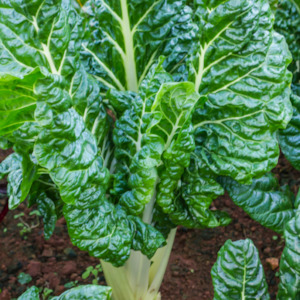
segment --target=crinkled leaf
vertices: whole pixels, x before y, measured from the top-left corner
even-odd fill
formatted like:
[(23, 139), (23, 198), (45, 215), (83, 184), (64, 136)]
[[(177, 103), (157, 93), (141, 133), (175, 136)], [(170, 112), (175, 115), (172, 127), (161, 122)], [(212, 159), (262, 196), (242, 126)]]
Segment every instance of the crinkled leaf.
[(110, 300), (111, 298), (111, 288), (106, 286), (94, 285), (82, 285), (84, 286), (79, 286), (68, 290), (59, 296), (51, 298), (54, 300), (67, 300), (74, 299), (87, 300), (91, 299), (96, 300)]
[(45, 193), (41, 193), (37, 199), (36, 200), (37, 206), (39, 211), (43, 218), (44, 228), (44, 233), (45, 239), (49, 239), (53, 233), (56, 223), (57, 220), (56, 207), (52, 199), (49, 198)]
[(133, 0), (117, 1), (108, 0), (110, 1), (91, 0), (84, 9), (90, 16), (90, 20), (89, 24), (91, 32), (86, 46), (85, 44), (84, 60), (88, 66), (89, 70), (105, 87), (120, 90), (128, 90), (137, 92), (142, 81), (144, 79), (152, 64), (156, 63), (156, 58), (165, 53), (169, 55), (170, 59), (169, 64), (179, 62), (183, 57), (186, 44), (182, 42), (182, 50), (180, 46), (174, 51), (175, 44), (186, 29), (182, 30), (181, 27), (186, 27), (188, 22), (185, 18), (181, 18), (180, 11), (184, 9), (184, 1), (178, 1), (172, 0), (168, 1), (156, 0), (137, 1)]
[(1, 99), (0, 100), (0, 135), (8, 135), (18, 128), (24, 123), (28, 121), (34, 121), (34, 112), (36, 104), (36, 97), (31, 89), (29, 88), (16, 85), (13, 89), (4, 86), (0, 86)]
[(257, 221), (264, 226), (282, 234), (284, 232), (285, 224), (294, 216), (295, 212), (292, 199), (293, 197), (291, 191), (288, 189), (284, 189), (280, 187), (277, 180), (273, 174), (269, 173), (258, 179), (254, 179), (252, 185), (243, 185), (227, 177), (220, 180), (223, 187), (228, 191), (229, 195), (236, 205), (240, 206), (245, 212), (249, 214), (251, 218)]
[[(137, 250), (135, 251), (140, 251), (150, 259), (151, 258), (152, 258), (158, 248), (165, 246), (166, 242), (164, 236), (153, 227), (150, 225), (146, 224), (138, 217), (134, 217), (130, 216), (129, 219), (132, 220), (132, 226), (133, 224), (132, 231), (136, 233), (135, 234), (133, 242), (132, 249)], [(148, 240), (154, 241), (151, 243), (146, 243), (144, 242)]]
[(29, 206), (36, 204), (37, 208), (41, 215), (43, 219), (44, 229), (44, 233), (45, 239), (49, 239), (53, 233), (56, 223), (57, 219), (62, 216), (62, 211), (63, 203), (61, 200), (58, 189), (48, 175), (43, 174), (33, 183), (28, 199)]
[(273, 12), (275, 12), (277, 8), (278, 2), (278, 0), (269, 0), (270, 7), (272, 8)]
[(278, 290), (277, 299), (280, 300), (296, 300), (300, 299), (300, 213), (299, 210), (294, 218), (293, 218), (287, 223), (284, 234), (285, 238), (285, 245), (280, 262), (280, 282)]
[(203, 107), (196, 109), (193, 118), (196, 140), (196, 153), (201, 161), (202, 166), (217, 175), (227, 175), (239, 181), (250, 182), (251, 178), (262, 175), (276, 165), (279, 152), (278, 145), (274, 133), (278, 128), (284, 128), (287, 124), (291, 117), (291, 106), (289, 100), (291, 75), (286, 69), (292, 58), (283, 37), (273, 32), (272, 25), (273, 15), (266, 1), (242, 0), (244, 1), (222, 1), (216, 7), (213, 1), (208, 4), (204, 1), (197, 2), (196, 16), (199, 21), (199, 42), (195, 45), (193, 53), (190, 58), (190, 80), (194, 81), (197, 89), (202, 97), (208, 98)]
[(100, 94), (100, 88), (96, 80), (92, 78), (92, 76), (86, 73), (82, 65), (81, 64), (79, 68), (72, 78), (69, 92), (72, 98), (73, 106), (78, 113), (82, 116), (86, 126), (89, 131), (95, 136), (97, 140), (97, 144), (101, 147), (104, 141), (108, 134), (110, 127), (110, 123), (108, 115), (103, 104), (102, 98)]
[(248, 239), (233, 242), (229, 239), (218, 253), (218, 258), (212, 269), (211, 273), (214, 287), (214, 300), (222, 300), (226, 299), (237, 300), (245, 299), (250, 300), (266, 300), (270, 298), (266, 281), (262, 265), (259, 258), (259, 254), (252, 241)]
[(33, 181), (37, 178), (36, 173), (36, 167), (30, 160), (29, 156), (13, 153), (6, 158), (0, 165), (0, 178), (7, 176), (8, 185), (7, 190), (9, 197), (9, 209), (15, 209), (20, 203), (24, 201), (28, 194), (32, 185)]
[[(131, 108), (126, 110), (116, 123), (113, 135), (114, 142), (116, 146), (115, 155), (117, 159), (116, 166), (116, 173), (114, 176), (114, 191), (118, 190), (121, 192), (127, 192), (122, 196), (121, 201), (125, 207), (136, 206), (131, 208), (137, 213), (143, 209), (143, 203), (147, 203), (154, 191), (155, 187), (156, 176), (155, 168), (151, 167), (139, 169), (137, 165), (138, 161), (138, 155), (149, 155), (150, 153), (139, 154), (144, 144), (147, 126), (151, 120), (151, 107), (155, 99), (156, 95), (162, 84), (172, 82), (172, 78), (162, 67), (163, 59), (158, 64), (153, 66), (147, 76), (142, 83), (140, 89), (140, 96), (136, 95), (136, 99)], [(142, 184), (146, 187), (140, 194), (128, 191), (135, 184)], [(144, 182), (138, 179), (142, 177), (144, 178)], [(154, 146), (152, 152), (157, 151)], [(139, 172), (138, 176), (135, 174)]]
[(37, 300), (41, 299), (39, 297), (39, 289), (36, 287), (34, 286), (30, 288), (17, 299), (20, 300)]
[(19, 169), (20, 169), (22, 158), (19, 154), (15, 153), (12, 153), (5, 159), (1, 162), (0, 167), (0, 179), (2, 179), (10, 173)]
[(7, 186), (7, 193), (9, 197), (9, 208), (12, 209), (17, 207), (21, 202), (21, 195), (22, 197), (21, 186), (23, 177), (22, 174), (22, 156), (16, 153), (12, 153), (14, 154), (9, 155), (5, 160), (1, 162), (0, 167), (0, 177), (1, 179), (7, 176), (8, 185)]
[(27, 153), (23, 153), (22, 166), (22, 177), (21, 192), (21, 196), (20, 200), (23, 202), (29, 193), (33, 183), (39, 176), (37, 173), (37, 166), (31, 159), (29, 154)]
[[(168, 216), (173, 223), (178, 225), (180, 224), (189, 228), (198, 228), (224, 226), (229, 224), (231, 220), (227, 213), (219, 211), (212, 211), (209, 208), (213, 200), (224, 193), (223, 188), (218, 184), (214, 178), (207, 176), (202, 172), (193, 158), (189, 167), (185, 171), (181, 179), (180, 186), (174, 186), (173, 197), (167, 192), (171, 193), (172, 189), (172, 185), (159, 195), (157, 202)], [(168, 183), (172, 183), (173, 173), (170, 178), (162, 176), (162, 180), (164, 180)], [(177, 171), (180, 166), (179, 162), (178, 167), (173, 169)]]
[[(101, 300), (110, 300), (111, 298), (111, 288), (106, 286), (94, 285), (82, 285), (84, 286), (79, 286), (66, 291), (59, 296), (53, 297), (52, 298), (52, 299), (59, 300), (68, 300), (75, 299), (86, 300), (90, 299)], [(20, 300), (38, 300), (40, 299), (39, 294), (39, 289), (34, 286), (30, 288), (17, 299)]]
[[(146, 204), (149, 203), (154, 193), (156, 184), (159, 178), (157, 172), (157, 168), (159, 165), (164, 151), (172, 151), (181, 142), (187, 148), (181, 147), (182, 151), (192, 152), (194, 146), (191, 132), (187, 132), (184, 136), (181, 132), (184, 126), (189, 127), (191, 116), (194, 106), (198, 99), (198, 94), (194, 92), (194, 87), (193, 83), (184, 82), (180, 83), (164, 83), (156, 95), (153, 105), (149, 114), (145, 116), (145, 122), (149, 122), (145, 134), (141, 136), (137, 136), (138, 140), (141, 139), (141, 147), (133, 158), (130, 167), (131, 175), (129, 179), (129, 185), (132, 189), (121, 196), (120, 204), (127, 208), (132, 214), (139, 215), (143, 210)], [(189, 155), (185, 160), (177, 178), (173, 177), (176, 184), (184, 169), (189, 164)], [(176, 146), (171, 143), (175, 143), (176, 139), (179, 140)], [(146, 222), (152, 221), (146, 218)]]
[(300, 68), (299, 64), (300, 60), (300, 4), (298, 0), (279, 0), (275, 16), (275, 21), (274, 26), (275, 30), (284, 36), (286, 40), (293, 57), (293, 61), (289, 67), (289, 69), (294, 73), (293, 82), (295, 83), (299, 82), (300, 78)]
[[(40, 97), (37, 104), (36, 118), (43, 128), (35, 145), (34, 151), (40, 165), (49, 170), (50, 175), (55, 184), (59, 187), (62, 199), (65, 203), (64, 212), (72, 242), (81, 249), (89, 251), (90, 254), (112, 262), (117, 265), (122, 264), (129, 257), (132, 239), (132, 234), (125, 214), (116, 210), (113, 204), (107, 201), (105, 194), (109, 178), (108, 172), (103, 166), (102, 158), (98, 155), (97, 144), (95, 138), (86, 127), (82, 118), (72, 107), (72, 102), (69, 94), (59, 87), (59, 83), (50, 78), (37, 84), (36, 89)], [(51, 118), (47, 119), (50, 114)]]
[(292, 95), (291, 96), (291, 101), (293, 105), (293, 116), (291, 120), (286, 129), (279, 131), (279, 141), (281, 149), (285, 156), (291, 163), (296, 169), (300, 170), (300, 87), (294, 86)]

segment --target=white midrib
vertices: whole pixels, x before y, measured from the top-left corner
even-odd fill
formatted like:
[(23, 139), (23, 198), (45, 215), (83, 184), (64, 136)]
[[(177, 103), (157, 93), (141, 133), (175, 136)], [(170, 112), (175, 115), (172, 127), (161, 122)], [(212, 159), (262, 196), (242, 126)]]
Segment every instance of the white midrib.
[(138, 81), (137, 77), (135, 57), (134, 52), (133, 35), (129, 18), (129, 14), (127, 4), (127, 0), (121, 0), (122, 19), (121, 20), (122, 26), (122, 31), (124, 39), (125, 47), (125, 53), (124, 62), (126, 78), (127, 85), (127, 89), (136, 92), (138, 92)]
[(245, 262), (244, 267), (243, 282), (243, 287), (241, 297), (242, 297), (241, 300), (246, 300), (245, 290), (246, 286), (246, 276), (247, 268), (246, 259), (244, 255), (244, 261), (245, 259), (244, 264)]
[[(64, 56), (62, 60), (61, 66), (60, 66), (59, 70), (56, 69), (55, 64), (52, 57), (50, 50), (50, 43), (51, 37), (53, 30), (54, 24), (53, 22), (51, 29), (51, 31), (48, 38), (47, 45), (43, 43), (42, 42), (43, 51), (39, 51), (42, 53), (43, 53), (46, 58), (48, 62), (52, 73), (58, 75), (60, 75), (61, 70), (63, 63), (63, 61), (65, 57), (66, 52), (65, 50)], [(37, 18), (42, 7), (45, 1), (45, 0), (41, 3), (41, 4), (37, 11), (35, 16), (32, 16), (33, 21), (31, 22), (35, 29), (38, 34), (39, 31), (39, 27), (37, 22)]]

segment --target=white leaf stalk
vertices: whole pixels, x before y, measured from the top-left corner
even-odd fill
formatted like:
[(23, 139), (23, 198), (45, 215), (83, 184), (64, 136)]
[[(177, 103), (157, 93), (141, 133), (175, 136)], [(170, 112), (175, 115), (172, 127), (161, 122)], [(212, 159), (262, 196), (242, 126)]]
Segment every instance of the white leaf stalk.
[(162, 248), (158, 249), (154, 257), (150, 260), (139, 251), (132, 251), (130, 257), (124, 266), (118, 268), (109, 263), (102, 261), (101, 262), (107, 284), (111, 287), (113, 292), (112, 297), (113, 300), (160, 300), (161, 298), (159, 291), (167, 266), (174, 241), (176, 230), (176, 229), (172, 229), (167, 239), (167, 245)]

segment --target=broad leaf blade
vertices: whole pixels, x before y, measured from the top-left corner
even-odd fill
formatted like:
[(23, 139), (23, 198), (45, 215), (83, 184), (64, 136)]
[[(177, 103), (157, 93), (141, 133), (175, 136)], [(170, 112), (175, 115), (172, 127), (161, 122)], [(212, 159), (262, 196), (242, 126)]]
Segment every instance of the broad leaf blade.
[(34, 112), (36, 105), (36, 97), (33, 93), (33, 91), (26, 87), (21, 87), (17, 85), (17, 86), (12, 89), (4, 86), (0, 86), (1, 99), (0, 100), (0, 135), (8, 135), (18, 128), (24, 123), (28, 121), (34, 121)]
[(300, 69), (299, 65), (300, 59), (300, 4), (298, 0), (279, 0), (278, 2), (277, 9), (275, 15), (275, 21), (274, 26), (275, 30), (284, 36), (286, 40), (293, 57), (293, 61), (289, 67), (289, 68), (293, 73), (293, 82), (298, 83), (300, 79)]
[(291, 101), (293, 105), (293, 116), (291, 120), (286, 129), (279, 131), (279, 142), (281, 149), (285, 156), (291, 163), (296, 169), (300, 170), (300, 87), (294, 86), (292, 95), (291, 96)]
[(295, 217), (290, 220), (287, 224), (284, 234), (286, 243), (282, 255), (280, 262), (280, 283), (277, 296), (277, 300), (296, 300), (300, 299), (300, 215), (299, 210)]
[(57, 300), (65, 300), (74, 299), (87, 300), (91, 299), (100, 300), (110, 300), (111, 298), (111, 288), (109, 287), (97, 285), (82, 285), (84, 286), (79, 286), (71, 289), (56, 297), (51, 298)]
[(284, 232), (285, 224), (294, 216), (295, 212), (292, 199), (292, 192), (286, 189), (285, 190), (280, 187), (277, 180), (273, 174), (269, 173), (258, 179), (254, 179), (252, 185), (243, 185), (229, 178), (222, 178), (221, 181), (222, 186), (228, 191), (229, 195), (236, 205), (240, 206), (245, 212), (249, 214), (251, 218), (255, 220), (264, 226), (282, 234)]
[(30, 288), (17, 299), (20, 300), (37, 300), (41, 299), (39, 297), (39, 289), (36, 287), (34, 286)]
[[(86, 10), (91, 16), (90, 23), (90, 27), (92, 31), (89, 41), (85, 48), (84, 58), (91, 73), (102, 83), (104, 87), (121, 90), (129, 90), (137, 92), (142, 81), (145, 77), (150, 68), (156, 61), (157, 57), (164, 54), (164, 49), (169, 56), (173, 56), (170, 50), (176, 30), (175, 24), (177, 23), (180, 16), (180, 12), (184, 7), (184, 1), (165, 1), (159, 0), (153, 1), (149, 0), (141, 2), (132, 0), (116, 1), (105, 1), (93, 0), (87, 5)], [(175, 52), (175, 60), (179, 61), (182, 57), (177, 58)], [(171, 45), (167, 48), (168, 41)]]
[(198, 108), (193, 117), (196, 140), (196, 153), (201, 161), (202, 167), (217, 175), (230, 176), (239, 181), (250, 182), (251, 178), (262, 175), (276, 165), (279, 152), (278, 145), (274, 133), (278, 128), (284, 128), (287, 124), (291, 117), (291, 106), (289, 100), (291, 75), (286, 69), (292, 58), (283, 37), (273, 32), (272, 26), (273, 15), (266, 1), (230, 1), (220, 2), (215, 8), (211, 2), (207, 7), (205, 2), (199, 1), (197, 13), (203, 27), (199, 28), (199, 42), (191, 57), (190, 80), (193, 80), (200, 95), (207, 98), (203, 108)]
[(226, 299), (239, 300), (265, 300), (270, 299), (267, 285), (262, 265), (260, 261), (258, 252), (251, 240), (247, 239), (245, 240), (241, 240), (234, 242), (228, 240), (218, 253), (218, 258), (212, 269), (211, 273), (214, 287), (214, 300), (222, 300)]

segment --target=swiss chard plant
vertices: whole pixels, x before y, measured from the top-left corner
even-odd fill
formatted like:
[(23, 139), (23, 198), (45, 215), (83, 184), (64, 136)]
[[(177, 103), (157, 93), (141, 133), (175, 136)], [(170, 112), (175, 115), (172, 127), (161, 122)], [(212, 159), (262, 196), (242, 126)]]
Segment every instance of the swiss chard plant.
[[(274, 13), (267, 0), (186, 1), (182, 0), (91, 0), (84, 3), (73, 0), (0, 0), (0, 143), (2, 148), (13, 147), (15, 152), (0, 164), (0, 177), (8, 176), (9, 209), (14, 209), (27, 198), (30, 205), (36, 204), (43, 217), (46, 238), (51, 237), (57, 218), (64, 215), (73, 244), (101, 260), (107, 283), (112, 287), (113, 300), (160, 300), (159, 288), (162, 281), (178, 224), (190, 228), (208, 228), (227, 225), (231, 218), (224, 212), (210, 209), (211, 202), (224, 192), (224, 181), (234, 180), (238, 185), (257, 184), (254, 180), (274, 168), (279, 157), (278, 130), (284, 130), (292, 117), (293, 109), (290, 101), (292, 74), (287, 68), (293, 59), (284, 37), (274, 30)], [(217, 299), (254, 299), (246, 295), (265, 295), (266, 285), (264, 280), (245, 286), (224, 298), (221, 291), (226, 289), (217, 277), (223, 275), (218, 269), (227, 253), (233, 249), (238, 257), (247, 257), (257, 268), (257, 273), (250, 270), (251, 280), (255, 281), (254, 275), (263, 274), (256, 250), (249, 240), (237, 243), (226, 243), (213, 270)], [(280, 204), (283, 211), (280, 220), (283, 222), (294, 215), (292, 205), (286, 202)], [(246, 266), (238, 262), (235, 270), (247, 270)], [(281, 226), (271, 221), (267, 225), (282, 230)], [(71, 299), (72, 295), (68, 295), (57, 299)], [(251, 205), (245, 209), (251, 216)]]

